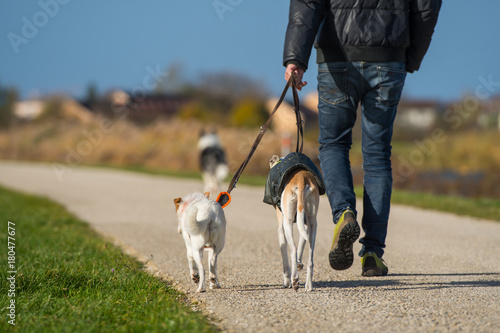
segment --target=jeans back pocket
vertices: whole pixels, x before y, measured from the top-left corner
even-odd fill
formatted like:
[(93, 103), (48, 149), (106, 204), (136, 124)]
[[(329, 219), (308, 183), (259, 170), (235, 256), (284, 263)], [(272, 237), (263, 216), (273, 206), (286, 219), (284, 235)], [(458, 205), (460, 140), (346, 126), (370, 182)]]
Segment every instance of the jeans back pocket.
[(401, 97), (406, 75), (405, 69), (396, 68), (381, 66), (377, 66), (379, 83), (378, 84), (378, 101), (385, 105), (389, 106), (396, 105), (399, 101)]
[(346, 92), (347, 82), (347, 65), (343, 63), (321, 63), (318, 67), (318, 91), (320, 100), (329, 104), (334, 105), (338, 104), (348, 99), (348, 96)]

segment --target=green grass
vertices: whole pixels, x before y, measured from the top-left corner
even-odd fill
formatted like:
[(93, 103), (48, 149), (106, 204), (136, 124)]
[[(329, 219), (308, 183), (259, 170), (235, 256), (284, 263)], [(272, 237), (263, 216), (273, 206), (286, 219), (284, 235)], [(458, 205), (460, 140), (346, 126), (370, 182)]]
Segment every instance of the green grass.
[[(116, 247), (108, 244), (83, 222), (77, 219), (60, 206), (46, 199), (16, 193), (0, 187), (0, 244), (2, 256), (0, 295), (0, 306), (1, 310), (0, 325), (2, 331), (35, 332), (216, 332), (217, 328), (199, 312), (192, 311), (185, 295), (179, 293), (165, 282), (146, 273), (141, 263), (125, 255)], [(9, 288), (6, 282), (8, 268), (7, 245), (8, 220), (15, 223), (15, 262), (17, 270), (15, 298), (8, 297)], [(15, 326), (8, 324), (7, 309), (10, 299), (15, 299), (16, 311)]]
[(409, 205), (429, 209), (452, 213), (459, 215), (463, 215), (492, 220), (500, 221), (500, 200), (498, 200), (483, 198), (476, 199), (453, 196), (435, 195), (426, 193), (418, 193), (403, 191), (394, 191), (392, 198), (393, 203)]
[[(400, 190), (393, 190), (391, 202), (394, 204), (399, 204), (452, 213), (459, 215), (500, 221), (500, 200), (484, 198), (474, 199), (454, 196), (438, 195), (428, 193), (404, 191)], [(363, 188), (360, 186), (356, 186), (355, 191), (357, 196), (361, 199)]]

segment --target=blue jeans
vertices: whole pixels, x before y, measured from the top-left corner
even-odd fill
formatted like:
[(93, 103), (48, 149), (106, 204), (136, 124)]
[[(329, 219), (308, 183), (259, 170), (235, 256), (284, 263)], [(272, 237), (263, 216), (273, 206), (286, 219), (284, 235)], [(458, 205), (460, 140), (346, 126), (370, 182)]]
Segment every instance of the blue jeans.
[(349, 208), (355, 211), (356, 203), (349, 157), (349, 153), (352, 143), (352, 129), (356, 121), (358, 104), (361, 104), (362, 151), (364, 176), (363, 209), (362, 225), (365, 235), (359, 240), (363, 246), (359, 256), (371, 251), (382, 257), (385, 247), (392, 189), (391, 144), (393, 125), (406, 76), (405, 63), (395, 62), (368, 63), (364, 62), (333, 62), (319, 64), (318, 79), (319, 105), (319, 122), (320, 132), (319, 136), (320, 150), (319, 156), (328, 198), (330, 203), (335, 224), (343, 211)]

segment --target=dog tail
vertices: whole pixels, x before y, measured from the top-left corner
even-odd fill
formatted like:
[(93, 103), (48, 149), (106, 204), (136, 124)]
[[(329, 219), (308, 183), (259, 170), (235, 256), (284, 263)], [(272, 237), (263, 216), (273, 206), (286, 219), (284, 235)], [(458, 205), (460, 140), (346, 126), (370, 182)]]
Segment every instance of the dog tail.
[(305, 239), (304, 240), (308, 241), (308, 232), (305, 225), (306, 225), (305, 214), (305, 207), (306, 203), (305, 200), (308, 190), (309, 192), (309, 188), (307, 185), (302, 192), (301, 190), (298, 194), (299, 194), (297, 198), (297, 216), (296, 220), (298, 229), (300, 236)]

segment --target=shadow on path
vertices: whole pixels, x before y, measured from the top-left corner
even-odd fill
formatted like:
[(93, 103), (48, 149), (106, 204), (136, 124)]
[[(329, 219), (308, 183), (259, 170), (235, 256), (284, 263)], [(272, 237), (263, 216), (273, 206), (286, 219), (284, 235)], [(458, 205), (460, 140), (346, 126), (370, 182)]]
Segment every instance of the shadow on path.
[[(429, 289), (427, 290), (448, 288), (467, 287), (500, 287), (500, 273), (432, 273), (428, 274), (424, 273), (419, 273), (413, 274), (391, 274), (385, 277), (376, 277), (346, 281), (314, 281), (315, 288), (357, 288), (364, 287), (368, 288), (377, 287), (385, 287), (384, 290)], [(418, 277), (417, 281), (415, 281), (414, 277)], [(472, 279), (461, 279), (469, 277)]]

